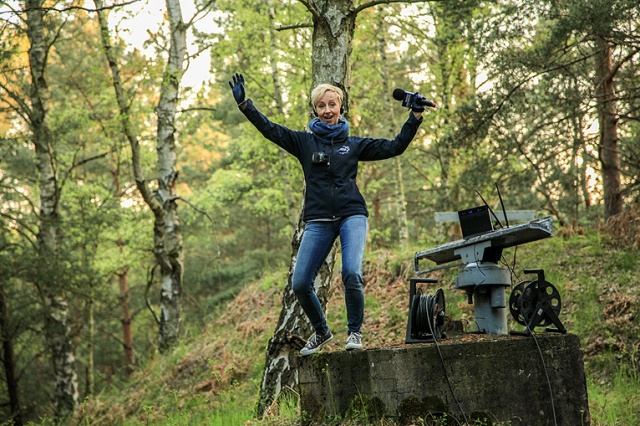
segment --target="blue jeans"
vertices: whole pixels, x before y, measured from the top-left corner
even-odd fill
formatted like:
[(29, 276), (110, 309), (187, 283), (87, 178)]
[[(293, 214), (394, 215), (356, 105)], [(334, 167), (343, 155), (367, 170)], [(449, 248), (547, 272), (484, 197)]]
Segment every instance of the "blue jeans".
[(342, 253), (342, 279), (344, 287), (346, 309), (349, 333), (360, 332), (364, 317), (364, 297), (362, 271), (362, 267), (368, 224), (366, 216), (362, 215), (354, 215), (335, 221), (316, 221), (307, 223), (303, 235), (292, 279), (292, 288), (298, 300), (316, 333), (321, 336), (329, 331), (321, 305), (314, 288), (314, 283), (319, 270), (329, 253), (336, 238), (340, 237)]

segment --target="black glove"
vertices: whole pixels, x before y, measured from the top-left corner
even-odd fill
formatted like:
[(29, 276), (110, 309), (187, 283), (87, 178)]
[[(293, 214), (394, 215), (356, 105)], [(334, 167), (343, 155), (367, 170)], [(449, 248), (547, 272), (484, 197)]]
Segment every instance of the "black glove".
[(238, 73), (232, 76), (233, 82), (229, 81), (229, 84), (232, 90), (234, 98), (238, 105), (245, 101), (245, 95), (244, 78), (242, 74)]
[(419, 112), (421, 113), (425, 111), (425, 107), (417, 104), (413, 104), (415, 105), (412, 105), (411, 110), (414, 112)]

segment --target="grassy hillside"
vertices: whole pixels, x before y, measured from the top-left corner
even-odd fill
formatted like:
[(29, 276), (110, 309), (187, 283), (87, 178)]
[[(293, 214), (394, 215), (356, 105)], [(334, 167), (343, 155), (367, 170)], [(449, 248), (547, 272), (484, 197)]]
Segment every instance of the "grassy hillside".
[[(169, 354), (150, 359), (128, 382), (115, 384), (106, 392), (83, 404), (80, 423), (94, 425), (133, 424), (174, 425), (297, 425), (297, 402), (293, 391), (276, 403), (263, 420), (252, 420), (264, 362), (264, 350), (278, 319), (286, 272), (280, 270), (250, 284), (233, 300), (212, 314), (212, 320), (203, 330), (190, 330), (182, 345)], [(558, 230), (555, 237), (504, 251), (505, 259), (515, 268), (514, 284), (525, 278), (523, 269), (544, 268), (547, 280), (556, 286), (562, 298), (561, 320), (569, 332), (579, 336), (585, 356), (592, 425), (636, 425), (640, 416), (640, 383), (639, 374), (640, 320), (637, 315), (640, 293), (638, 273), (638, 253), (629, 247), (634, 241), (624, 241), (626, 248), (619, 243), (631, 234), (623, 232), (612, 238), (595, 230)], [(373, 252), (366, 255), (366, 317), (363, 330), (366, 347), (404, 341), (408, 304), (408, 280), (413, 274), (413, 253), (432, 247), (414, 247), (406, 252)], [(438, 272), (439, 283), (432, 288), (444, 288), (447, 304), (447, 315), (452, 319), (468, 319), (473, 313), (473, 307), (467, 304), (465, 293), (452, 288), (457, 269)], [(336, 337), (327, 350), (343, 351), (346, 321), (340, 282), (336, 278), (328, 308), (328, 319)]]

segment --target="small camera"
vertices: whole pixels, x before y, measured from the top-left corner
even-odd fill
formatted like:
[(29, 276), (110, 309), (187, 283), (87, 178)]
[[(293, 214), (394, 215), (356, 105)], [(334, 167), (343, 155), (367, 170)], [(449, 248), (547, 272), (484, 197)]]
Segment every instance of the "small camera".
[(316, 153), (312, 153), (312, 163), (315, 164), (325, 164), (329, 162), (329, 157), (326, 153), (322, 152), (314, 152)]

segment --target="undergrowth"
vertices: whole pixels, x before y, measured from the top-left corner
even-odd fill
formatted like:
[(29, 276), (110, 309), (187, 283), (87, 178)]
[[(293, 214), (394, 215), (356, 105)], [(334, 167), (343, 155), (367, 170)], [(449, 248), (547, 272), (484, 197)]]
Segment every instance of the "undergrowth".
[[(170, 354), (154, 356), (126, 382), (114, 386), (83, 404), (76, 423), (80, 425), (220, 425), (283, 426), (300, 424), (299, 401), (294, 389), (284, 393), (269, 409), (263, 419), (254, 419), (254, 411), (261, 382), (267, 344), (277, 322), (287, 272), (280, 269), (247, 286), (232, 300), (227, 303), (202, 330), (190, 330), (183, 343)], [(556, 287), (562, 296), (561, 320), (569, 332), (579, 336), (584, 354), (591, 422), (595, 426), (636, 425), (640, 416), (640, 322), (637, 315), (640, 290), (637, 274), (639, 260), (635, 249), (619, 246), (595, 230), (563, 229), (553, 238), (505, 250), (504, 259), (513, 269), (513, 284), (528, 278), (523, 270), (540, 268), (546, 271), (546, 279)], [(403, 342), (405, 333), (408, 303), (408, 279), (413, 275), (413, 254), (425, 247), (416, 247), (402, 252), (381, 251), (367, 254), (365, 264), (366, 291), (365, 338), (368, 347)], [(438, 285), (446, 292), (448, 317), (455, 319), (468, 319), (473, 313), (473, 307), (467, 304), (466, 295), (453, 287), (454, 269), (437, 271)], [(336, 335), (346, 337), (343, 294), (337, 277), (328, 303), (327, 318)], [(367, 424), (358, 416), (335, 424), (346, 425)], [(377, 420), (374, 424), (382, 426), (395, 424), (390, 420)]]

